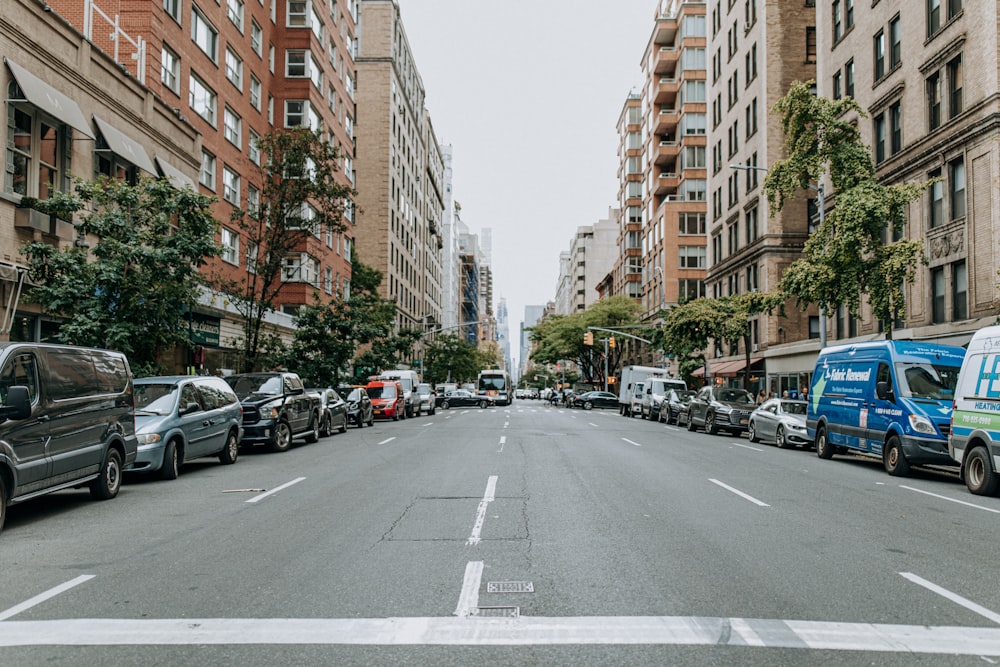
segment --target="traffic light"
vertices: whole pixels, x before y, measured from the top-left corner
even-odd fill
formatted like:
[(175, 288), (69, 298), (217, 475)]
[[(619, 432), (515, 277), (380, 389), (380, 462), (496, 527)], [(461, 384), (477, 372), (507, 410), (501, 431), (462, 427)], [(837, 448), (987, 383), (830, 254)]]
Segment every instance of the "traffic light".
[(594, 335), (592, 331), (587, 331), (584, 335), (584, 344), (589, 346), (593, 346), (594, 342)]
[(612, 335), (609, 339), (608, 344), (610, 349), (614, 349), (615, 347), (615, 339)]

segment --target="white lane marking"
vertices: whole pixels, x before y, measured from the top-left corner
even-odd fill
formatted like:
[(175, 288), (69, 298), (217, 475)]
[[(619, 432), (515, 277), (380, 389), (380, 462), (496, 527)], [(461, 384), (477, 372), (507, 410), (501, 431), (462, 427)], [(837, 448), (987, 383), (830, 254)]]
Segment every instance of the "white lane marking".
[(269, 496), (306, 479), (305, 477), (300, 477), (281, 485), (247, 500), (244, 502), (251, 503), (255, 503)]
[(505, 422), (503, 426), (504, 429), (508, 428), (509, 424), (509, 422)]
[(1000, 513), (1000, 510), (953, 498), (948, 497), (905, 485), (900, 484), (899, 487), (905, 489), (913, 491), (944, 500), (993, 513)]
[(665, 426), (666, 429), (672, 431), (679, 431), (684, 430), (677, 427), (669, 426)]
[(764, 451), (763, 449), (740, 443), (731, 441), (732, 445), (749, 449), (760, 452)]
[(500, 448), (498, 449), (498, 453), (502, 453), (506, 440), (506, 436), (501, 436), (500, 439), (500, 443), (499, 441)]
[(588, 424), (594, 427), (599, 427), (598, 425), (590, 422), (588, 422)]
[(471, 533), (467, 541), (467, 546), (477, 545), (482, 541), (480, 537), (486, 513), (489, 503), (495, 499), (495, 489), (498, 477), (494, 475), (489, 477), (488, 482), (484, 496), (480, 502), (478, 507), (476, 520)]
[(761, 507), (769, 507), (770, 505), (759, 500), (720, 481), (715, 479), (709, 479), (709, 481), (743, 498)]
[(81, 575), (75, 578), (37, 595), (6, 610), (0, 613), (0, 621), (3, 621), (14, 616), (55, 596), (87, 581), (95, 577), (97, 575)]
[(745, 619), (737, 618), (732, 618), (730, 621), (730, 627), (736, 633), (745, 641), (747, 645), (761, 647), (766, 646), (764, 641), (751, 626), (749, 622)]
[(471, 561), (467, 563), (462, 588), (457, 606), (454, 615), (460, 617), (468, 617), (473, 615), (478, 607), (479, 593), (484, 566), (484, 561)]
[(426, 422), (421, 425), (425, 426), (429, 426), (433, 425), (434, 422)]
[(386, 444), (396, 439), (395, 435), (386, 439), (376, 444), (380, 445)]
[(986, 618), (995, 623), (1000, 624), (1000, 614), (981, 606), (974, 602), (912, 573), (906, 572), (900, 572), (899, 574), (910, 581), (944, 597), (949, 600)]
[(653, 616), (619, 617), (569, 617), (470, 618), (438, 617), (351, 619), (184, 618), (180, 619), (65, 619), (42, 621), (12, 621), (0, 623), (0, 647), (23, 646), (204, 645), (426, 645), (430, 646), (659, 645), (716, 646), (728, 634), (727, 646), (748, 646), (745, 634), (725, 631), (735, 625), (749, 627), (765, 647), (909, 654), (1000, 656), (1000, 628), (859, 623), (796, 620)]
[(638, 447), (641, 447), (642, 445), (633, 441), (623, 437), (622, 440), (628, 443)]

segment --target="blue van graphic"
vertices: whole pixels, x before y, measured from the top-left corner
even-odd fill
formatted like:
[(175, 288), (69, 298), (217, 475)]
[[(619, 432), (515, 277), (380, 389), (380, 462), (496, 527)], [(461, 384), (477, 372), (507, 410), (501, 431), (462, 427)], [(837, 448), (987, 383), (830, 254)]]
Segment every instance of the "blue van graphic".
[(853, 450), (881, 456), (886, 470), (891, 475), (906, 475), (911, 465), (932, 464), (954, 464), (948, 449), (951, 413), (957, 379), (965, 353), (961, 347), (919, 342), (890, 340), (834, 346), (822, 351), (817, 360), (808, 401), (807, 418), (808, 433), (820, 458), (829, 459), (835, 454)]

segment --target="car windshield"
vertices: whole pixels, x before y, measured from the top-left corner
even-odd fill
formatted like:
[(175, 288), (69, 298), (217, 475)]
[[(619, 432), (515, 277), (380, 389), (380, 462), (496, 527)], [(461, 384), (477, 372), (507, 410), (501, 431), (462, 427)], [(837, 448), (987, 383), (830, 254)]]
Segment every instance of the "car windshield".
[(426, 384), (419, 384), (416, 391), (420, 394), (427, 394), (431, 393), (430, 385)]
[(377, 399), (381, 398), (388, 399), (396, 398), (396, 389), (394, 385), (376, 385), (367, 387), (366, 391), (371, 399)]
[(171, 413), (176, 402), (176, 397), (180, 387), (173, 383), (135, 383), (134, 390), (135, 406), (137, 411), (159, 415), (166, 415)]
[(687, 402), (697, 393), (692, 390), (677, 390), (676, 392), (677, 398), (683, 402)]
[(357, 402), (361, 400), (363, 392), (363, 390), (359, 388), (354, 388), (350, 393), (347, 398), (348, 401), (353, 402)]
[(896, 363), (896, 369), (899, 380), (901, 396), (905, 397), (941, 400), (953, 400), (955, 389), (960, 368), (956, 366), (946, 366), (927, 364)]
[(237, 395), (241, 400), (251, 395), (278, 396), (282, 395), (283, 391), (282, 379), (281, 376), (268, 376), (249, 375), (245, 376), (233, 376), (226, 379)]
[(782, 411), (789, 414), (806, 415), (807, 411), (807, 403), (804, 401), (782, 401), (781, 404)]
[(717, 395), (717, 399), (724, 402), (753, 404), (754, 402), (752, 395), (745, 390), (737, 389), (721, 389)]

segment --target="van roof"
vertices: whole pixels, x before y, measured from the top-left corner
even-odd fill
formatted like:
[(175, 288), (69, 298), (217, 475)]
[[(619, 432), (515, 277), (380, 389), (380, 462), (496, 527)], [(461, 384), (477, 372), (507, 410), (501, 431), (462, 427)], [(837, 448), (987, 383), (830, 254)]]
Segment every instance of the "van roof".
[(920, 341), (880, 340), (831, 346), (821, 351), (816, 363), (821, 363), (825, 358), (834, 357), (852, 357), (869, 359), (884, 355), (879, 353), (886, 353), (894, 359), (899, 360), (903, 357), (909, 357), (918, 360), (925, 360), (931, 358), (946, 359), (960, 366), (966, 351), (960, 347)]

